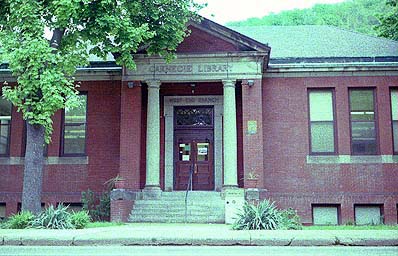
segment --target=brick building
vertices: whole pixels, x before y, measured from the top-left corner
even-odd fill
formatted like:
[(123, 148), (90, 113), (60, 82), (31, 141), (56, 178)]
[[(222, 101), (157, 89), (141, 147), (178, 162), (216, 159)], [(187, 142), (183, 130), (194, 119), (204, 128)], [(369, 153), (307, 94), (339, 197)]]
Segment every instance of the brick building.
[[(280, 208), (292, 207), (297, 210), (304, 224), (342, 224), (355, 221), (359, 224), (383, 222), (389, 224), (397, 224), (398, 190), (398, 87), (398, 42), (369, 36), (326, 26), (264, 27), (245, 27), (227, 28), (205, 19), (200, 24), (192, 23), (188, 26), (193, 33), (177, 48), (177, 58), (168, 64), (158, 57), (145, 55), (144, 51), (136, 56), (137, 70), (129, 70), (115, 65), (111, 57), (106, 61), (92, 60), (90, 67), (79, 69), (76, 78), (80, 83), (81, 98), (85, 103), (79, 109), (60, 111), (54, 116), (54, 131), (51, 144), (47, 146), (42, 202), (47, 205), (62, 202), (79, 205), (82, 191), (90, 189), (100, 193), (106, 181), (119, 175), (125, 182), (112, 192), (111, 211), (113, 220), (126, 220), (131, 212), (130, 221), (183, 221), (186, 215), (193, 222), (229, 222), (245, 196), (251, 198), (272, 198)], [(17, 212), (21, 199), (25, 138), (24, 120), (8, 102), (1, 100), (0, 177), (0, 217)], [(0, 81), (16, 82), (4, 65), (0, 72)], [(186, 211), (184, 203), (188, 184), (192, 184)]]

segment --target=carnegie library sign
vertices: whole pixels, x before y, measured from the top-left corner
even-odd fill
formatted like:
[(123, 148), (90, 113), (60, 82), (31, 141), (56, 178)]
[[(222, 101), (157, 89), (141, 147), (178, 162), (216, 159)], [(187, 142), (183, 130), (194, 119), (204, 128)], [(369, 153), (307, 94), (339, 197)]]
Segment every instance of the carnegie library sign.
[(155, 79), (164, 82), (216, 81), (226, 79), (252, 79), (261, 78), (264, 60), (264, 56), (251, 53), (244, 56), (236, 56), (229, 54), (205, 56), (193, 55), (177, 55), (177, 58), (170, 63), (166, 63), (162, 58), (158, 57), (139, 56), (135, 58), (137, 66), (136, 70), (128, 70), (124, 69), (123, 80), (126, 81), (138, 80), (142, 81)]
[(162, 74), (184, 74), (205, 73), (223, 73), (232, 72), (232, 65), (226, 64), (195, 64), (197, 65), (191, 64), (153, 64), (153, 66), (149, 66), (149, 72), (153, 73)]

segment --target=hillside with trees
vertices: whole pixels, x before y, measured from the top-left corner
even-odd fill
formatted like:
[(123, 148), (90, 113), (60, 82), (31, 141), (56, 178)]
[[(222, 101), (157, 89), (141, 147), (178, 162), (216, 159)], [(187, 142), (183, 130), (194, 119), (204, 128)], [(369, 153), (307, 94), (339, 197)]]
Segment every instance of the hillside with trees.
[(344, 2), (333, 4), (315, 4), (312, 8), (302, 9), (296, 9), (287, 11), (283, 11), (277, 14), (272, 13), (269, 15), (262, 18), (250, 18), (244, 21), (231, 22), (226, 25), (231, 26), (247, 26), (270, 25), (330, 25), (363, 33), (373, 35), (377, 35), (378, 34), (374, 27), (380, 24), (378, 16), (389, 12), (389, 7), (384, 0), (348, 0)]

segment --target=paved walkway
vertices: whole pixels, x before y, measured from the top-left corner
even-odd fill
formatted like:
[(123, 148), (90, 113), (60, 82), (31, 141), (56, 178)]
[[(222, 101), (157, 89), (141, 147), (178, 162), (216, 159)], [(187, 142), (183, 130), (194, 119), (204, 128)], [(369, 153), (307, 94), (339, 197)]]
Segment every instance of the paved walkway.
[(37, 230), (33, 229), (23, 230), (12, 230), (0, 229), (0, 245), (14, 245), (37, 246), (43, 245), (50, 246), (62, 246), (75, 245), (79, 246), (88, 245), (249, 245), (272, 246), (327, 246), (340, 245), (363, 246), (398, 246), (398, 230), (303, 230), (297, 231), (291, 230), (285, 231), (281, 230), (275, 231), (233, 231), (230, 226), (219, 224), (127, 224), (129, 225), (111, 227), (97, 228), (91, 228), (80, 230)]

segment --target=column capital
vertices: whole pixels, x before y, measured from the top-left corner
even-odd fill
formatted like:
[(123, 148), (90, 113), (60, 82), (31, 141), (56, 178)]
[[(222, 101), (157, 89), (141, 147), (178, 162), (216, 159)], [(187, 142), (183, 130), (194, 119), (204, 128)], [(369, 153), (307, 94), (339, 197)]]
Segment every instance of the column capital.
[(150, 88), (159, 89), (161, 84), (161, 81), (159, 80), (154, 80), (150, 79), (152, 80), (147, 80), (145, 81), (147, 84), (149, 89)]
[(223, 86), (224, 88), (229, 87), (235, 88), (236, 86), (236, 80), (234, 79), (224, 79), (226, 80), (222, 80)]

